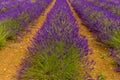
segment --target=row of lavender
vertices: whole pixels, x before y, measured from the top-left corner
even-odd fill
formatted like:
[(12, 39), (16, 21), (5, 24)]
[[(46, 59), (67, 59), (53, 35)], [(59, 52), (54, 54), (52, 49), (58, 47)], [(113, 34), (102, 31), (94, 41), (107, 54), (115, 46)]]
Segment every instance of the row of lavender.
[(19, 79), (23, 79), (46, 80), (90, 80), (88, 79), (92, 80), (90, 75), (89, 72), (93, 69), (93, 65), (96, 63), (92, 60), (88, 60), (86, 56), (87, 56), (89, 51), (88, 47), (88, 43), (87, 39), (83, 36), (78, 34), (79, 29), (76, 22), (75, 18), (71, 15), (73, 15), (66, 1), (64, 0), (57, 0), (53, 8), (48, 14), (47, 18), (41, 29), (40, 29), (35, 37), (33, 43), (32, 41), (33, 45), (34, 46), (28, 47), (29, 53), (30, 51), (29, 56), (24, 59), (22, 64), (22, 68), (18, 71), (19, 73), (17, 77)]
[[(117, 59), (117, 65), (115, 65), (119, 68), (116, 68), (116, 71), (120, 71), (120, 19), (119, 14), (120, 10), (118, 10), (119, 8), (119, 6), (114, 6), (118, 4), (116, 3), (113, 3), (113, 5), (111, 5), (112, 3), (108, 1), (102, 0), (97, 0), (95, 3), (95, 0), (89, 0), (91, 1), (85, 0), (69, 0), (76, 11), (81, 19), (83, 20), (83, 24), (84, 24), (92, 31), (99, 41), (106, 44), (111, 48), (110, 51), (111, 55)], [(112, 10), (113, 8), (114, 12), (112, 12), (111, 8)], [(95, 4), (97, 3), (98, 5)], [(104, 1), (104, 5), (103, 3)], [(99, 3), (100, 2), (102, 3)], [(115, 15), (116, 14), (118, 15)]]
[(26, 28), (29, 22), (30, 23), (34, 19), (36, 18), (43, 13), (46, 8), (52, 1), (53, 0), (39, 0), (35, 1), (31, 0), (4, 0), (0, 2), (0, 47), (4, 45), (7, 39), (10, 38), (8, 39), (15, 37), (17, 35), (18, 31), (22, 30)]
[(117, 1), (117, 4), (115, 1), (103, 0), (96, 0), (98, 1), (94, 0), (89, 0), (91, 1), (85, 0), (92, 4), (97, 6), (98, 7), (103, 8), (101, 9), (108, 11), (106, 12), (110, 12), (110, 13), (119, 17), (120, 17), (120, 4), (119, 6), (120, 2), (120, 1)]

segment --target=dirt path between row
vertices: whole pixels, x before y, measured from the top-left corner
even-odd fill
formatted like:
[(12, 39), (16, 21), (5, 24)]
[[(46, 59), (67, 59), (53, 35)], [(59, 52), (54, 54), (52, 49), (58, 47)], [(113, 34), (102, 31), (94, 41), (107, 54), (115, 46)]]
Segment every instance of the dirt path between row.
[(68, 3), (70, 7), (72, 12), (73, 12), (73, 16), (75, 17), (80, 28), (80, 29), (79, 33), (87, 37), (89, 46), (89, 48), (93, 50), (93, 54), (89, 56), (91, 60), (92, 58), (96, 63), (95, 67), (91, 74), (93, 78), (94, 77), (95, 78), (97, 76), (102, 73), (103, 74), (108, 78), (105, 80), (120, 80), (120, 74), (114, 71), (114, 68), (112, 64), (111, 64), (113, 60), (112, 57), (111, 57), (107, 54), (109, 54), (109, 49), (107, 48), (102, 44), (98, 42), (96, 42), (96, 40), (93, 36), (91, 32), (89, 32), (88, 28), (86, 26), (82, 25), (82, 21), (81, 20), (78, 16), (74, 9), (73, 8), (70, 4), (68, 1)]
[(19, 65), (21, 62), (23, 57), (25, 57), (25, 52), (27, 51), (27, 47), (30, 46), (31, 42), (31, 41), (37, 32), (43, 24), (46, 19), (47, 15), (52, 8), (55, 3), (55, 0), (48, 6), (49, 7), (45, 10), (44, 14), (40, 16), (36, 21), (35, 19), (35, 25), (33, 25), (29, 30), (31, 31), (23, 34), (26, 34), (22, 37), (22, 41), (18, 42), (13, 41), (9, 41), (6, 45), (1, 51), (0, 49), (0, 80), (13, 80), (12, 77), (13, 76), (16, 74), (17, 68), (16, 69), (15, 65)]

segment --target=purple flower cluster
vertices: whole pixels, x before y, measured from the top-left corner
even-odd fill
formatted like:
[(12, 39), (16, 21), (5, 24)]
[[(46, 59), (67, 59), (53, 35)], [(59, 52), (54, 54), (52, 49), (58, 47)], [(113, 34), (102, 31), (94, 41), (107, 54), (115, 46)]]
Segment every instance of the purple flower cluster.
[[(33, 0), (35, 1), (31, 0), (2, 0), (0, 3), (0, 29), (1, 29), (0, 33), (7, 32), (3, 34), (0, 34), (0, 47), (4, 45), (5, 45), (6, 40), (9, 39), (13, 39), (18, 35), (20, 34), (20, 31), (25, 30), (26, 30), (27, 27), (30, 22), (31, 22), (43, 13), (47, 7), (52, 1), (53, 0)], [(4, 44), (3, 42), (4, 40)]]
[[(88, 47), (88, 43), (87, 39), (83, 36), (78, 34), (79, 28), (73, 15), (66, 1), (64, 0), (57, 0), (54, 7), (53, 8), (49, 13), (45, 22), (42, 27), (38, 32), (36, 36), (34, 38), (33, 45), (30, 47), (28, 47), (29, 53), (30, 51), (30, 58), (28, 58), (26, 58), (23, 62), (23, 64), (26, 64), (18, 71), (19, 73), (19, 78), (22, 78), (22, 75), (25, 74), (25, 70), (29, 67), (31, 66), (32, 60), (30, 59), (37, 54), (44, 56), (45, 56), (45, 51), (48, 51), (48, 53), (50, 56), (56, 53), (57, 52), (56, 49), (58, 46), (57, 42), (58, 43), (64, 43), (65, 46), (64, 47), (58, 54), (59, 55), (66, 55), (68, 54), (68, 50), (74, 45), (74, 48), (77, 49), (78, 49), (79, 59), (83, 66), (83, 69), (89, 67), (89, 69), (88, 71), (84, 70), (85, 74), (83, 79), (81, 80), (88, 80), (88, 79), (92, 80), (90, 77), (89, 72), (94, 68), (90, 66), (96, 63), (92, 60), (92, 61), (87, 60), (89, 59), (84, 59), (84, 57), (88, 55), (89, 50)], [(73, 80), (76, 78), (72, 77), (74, 78), (69, 80)], [(62, 44), (59, 44), (59, 46), (62, 46)], [(49, 50), (50, 46), (52, 49), (51, 48), (49, 52)], [(61, 47), (60, 49), (57, 50), (61, 50)], [(72, 55), (72, 52), (71, 53)]]
[[(108, 12), (109, 12), (114, 15), (118, 15), (116, 16), (120, 17), (120, 9), (119, 11), (120, 8), (120, 4), (119, 6), (120, 2), (120, 1), (115, 0), (117, 1), (102, 0), (96, 0), (98, 1), (94, 0), (86, 0), (88, 2), (95, 6), (102, 8), (102, 9), (107, 11)], [(84, 0), (84, 1), (85, 1), (85, 0)]]
[[(58, 3), (58, 1), (56, 4), (49, 14), (48, 15), (48, 16), (43, 26), (39, 31), (37, 35), (34, 39), (35, 39), (34, 46), (42, 46), (39, 44), (41, 44), (46, 47), (48, 46), (46, 45), (51, 45), (55, 42), (57, 41), (61, 41), (65, 42), (68, 46), (70, 46), (74, 44), (76, 44), (76, 47), (80, 48), (84, 48), (83, 49), (86, 56), (88, 52), (88, 45), (87, 41), (84, 36), (79, 36), (78, 33), (79, 30), (77, 25), (76, 22), (75, 18), (72, 16), (72, 12), (71, 12), (66, 3), (61, 1), (61, 2)], [(63, 2), (64, 4), (64, 6), (59, 6), (59, 7), (58, 9), (58, 5), (62, 4)]]
[(26, 24), (32, 20), (38, 17), (45, 9), (51, 2), (53, 0), (37, 0), (34, 2), (31, 0), (5, 0), (1, 2), (0, 5), (0, 20), (5, 20), (3, 19), (11, 18), (17, 20), (18, 20), (19, 25), (21, 23), (23, 24), (20, 26), (27, 26), (24, 24)]
[[(99, 41), (106, 44), (112, 48), (111, 50), (113, 50), (111, 54), (117, 56), (118, 62), (120, 61), (120, 35), (119, 37), (120, 33), (120, 19), (119, 15), (120, 11), (119, 12), (120, 7), (118, 3), (120, 2), (119, 0), (116, 1), (118, 2), (112, 2), (112, 0), (111, 1), (105, 0), (96, 0), (98, 1), (94, 0), (69, 0), (77, 13), (78, 13), (79, 17), (83, 20), (83, 24), (87, 26), (93, 33), (98, 40)], [(120, 66), (120, 65), (118, 66), (119, 68)], [(117, 49), (117, 53), (116, 51)]]

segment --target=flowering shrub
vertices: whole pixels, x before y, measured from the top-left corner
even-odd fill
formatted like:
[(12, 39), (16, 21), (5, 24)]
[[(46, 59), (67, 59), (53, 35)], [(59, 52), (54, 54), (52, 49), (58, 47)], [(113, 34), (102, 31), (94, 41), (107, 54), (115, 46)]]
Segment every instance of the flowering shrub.
[[(17, 34), (15, 33), (19, 33), (17, 32), (26, 28), (28, 24), (29, 23), (34, 19), (36, 18), (43, 13), (43, 12), (51, 2), (53, 0), (35, 0), (37, 1), (33, 0), (35, 1), (31, 0), (3, 0), (5, 1), (1, 1), (0, 6), (0, 26), (1, 32), (7, 32), (3, 34), (0, 34), (0, 46), (3, 46), (4, 43), (2, 42), (6, 42), (7, 39), (10, 39), (16, 36)], [(5, 38), (4, 34), (5, 35), (7, 36)], [(4, 30), (2, 29), (3, 27), (4, 29)], [(4, 37), (4, 40), (3, 38)]]
[(90, 72), (93, 68), (93, 65), (96, 63), (92, 60), (88, 60), (87, 56), (89, 51), (88, 47), (88, 43), (87, 39), (83, 36), (78, 34), (79, 29), (76, 23), (76, 21), (66, 1), (62, 0), (57, 0), (54, 7), (53, 8), (49, 13), (45, 22), (42, 27), (34, 38), (33, 45), (30, 47), (28, 47), (29, 52), (30, 52), (28, 56), (23, 60), (22, 67), (18, 72), (19, 73), (17, 77), (19, 79), (26, 79), (45, 80), (86, 80), (91, 79)]
[[(119, 12), (119, 6), (114, 6), (114, 4), (119, 5), (116, 3), (114, 3), (113, 2), (106, 0), (107, 1), (103, 0), (97, 0), (99, 1), (91, 0), (76, 0), (72, 1), (74, 0), (69, 0), (77, 13), (78, 13), (79, 17), (83, 20), (83, 24), (85, 24), (93, 33), (97, 39), (99, 41), (108, 45), (113, 51), (110, 52), (112, 52), (111, 55), (114, 55), (115, 58), (115, 54), (118, 60), (119, 63), (120, 59), (120, 35), (119, 37), (120, 33), (120, 19), (119, 14), (116, 13)], [(114, 11), (112, 10), (111, 9), (111, 8), (115, 10)], [(120, 65), (118, 66), (119, 68), (120, 66)], [(112, 2), (113, 4), (112, 6)], [(99, 3), (100, 2), (102, 3)], [(107, 9), (108, 8), (110, 9)]]

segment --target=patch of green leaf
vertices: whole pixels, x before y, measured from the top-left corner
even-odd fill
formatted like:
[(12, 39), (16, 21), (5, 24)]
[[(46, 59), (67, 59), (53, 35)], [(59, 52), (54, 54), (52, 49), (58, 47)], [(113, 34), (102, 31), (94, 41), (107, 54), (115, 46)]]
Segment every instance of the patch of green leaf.
[(7, 32), (9, 32), (8, 36), (7, 34), (7, 39), (14, 39), (16, 35), (17, 30), (21, 29), (20, 28), (20, 25), (18, 23), (15, 19), (8, 18), (2, 21), (2, 25), (5, 27)]
[(112, 47), (116, 47), (120, 45), (120, 32), (119, 31), (115, 31), (112, 33), (112, 37), (108, 40), (108, 44)]
[(118, 16), (120, 16), (120, 10), (117, 11)]
[(38, 1), (39, 0), (32, 0), (30, 1), (34, 3)]
[(97, 12), (97, 16), (99, 17), (103, 16), (103, 13), (101, 12)]
[(112, 23), (107, 19), (109, 18), (104, 18), (103, 21), (105, 26), (110, 26)]
[(118, 61), (114, 60), (110, 63), (114, 66), (117, 67), (117, 62)]
[(8, 12), (9, 10), (7, 8), (3, 7), (0, 11), (1, 12)]
[(9, 33), (8, 34), (7, 29), (4, 25), (3, 26), (1, 22), (0, 25), (0, 47), (3, 47), (5, 45), (7, 37)]
[(104, 59), (109, 55), (105, 54), (101, 54), (100, 58), (103, 59)]
[[(6, 42), (6, 38), (4, 37), (3, 37), (1, 38), (0, 39), (0, 48), (4, 46)], [(0, 36), (1, 37), (1, 34)]]
[(104, 73), (100, 73), (99, 75), (99, 79), (97, 80), (107, 80), (107, 78)]

